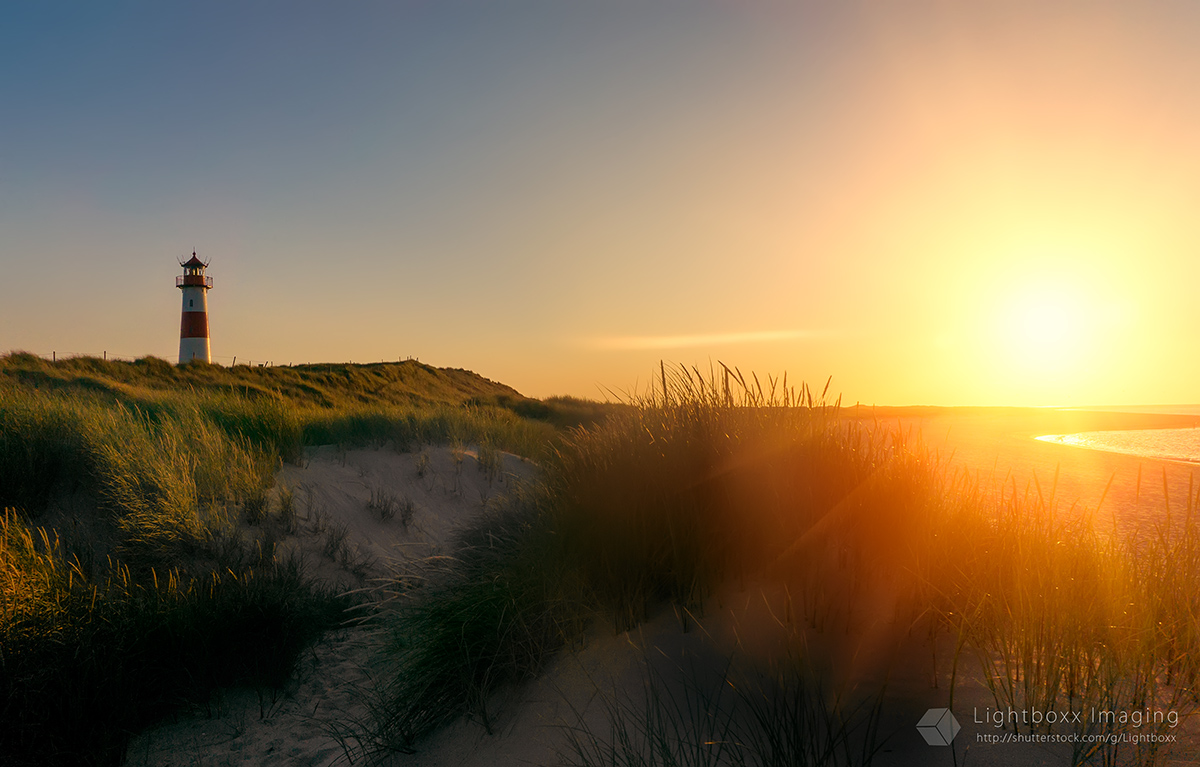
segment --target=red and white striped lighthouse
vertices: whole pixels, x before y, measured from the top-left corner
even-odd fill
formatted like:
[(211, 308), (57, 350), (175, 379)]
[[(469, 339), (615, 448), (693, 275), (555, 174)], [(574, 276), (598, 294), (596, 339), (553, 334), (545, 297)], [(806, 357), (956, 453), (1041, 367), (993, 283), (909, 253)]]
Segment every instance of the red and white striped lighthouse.
[(213, 278), (205, 275), (206, 263), (199, 260), (194, 251), (191, 259), (180, 264), (184, 270), (184, 274), (176, 278), (176, 286), (182, 290), (182, 314), (180, 335), (179, 362), (181, 364), (194, 360), (199, 360), (207, 363), (211, 362), (211, 357), (207, 313), (207, 291), (213, 287)]

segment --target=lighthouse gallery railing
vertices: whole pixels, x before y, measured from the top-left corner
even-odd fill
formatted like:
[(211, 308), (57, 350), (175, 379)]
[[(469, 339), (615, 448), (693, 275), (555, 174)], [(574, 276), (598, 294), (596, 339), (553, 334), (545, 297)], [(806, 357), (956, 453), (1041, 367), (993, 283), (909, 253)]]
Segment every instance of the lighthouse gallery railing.
[(211, 288), (213, 287), (213, 278), (210, 276), (190, 275), (180, 275), (176, 277), (176, 287), (193, 286)]

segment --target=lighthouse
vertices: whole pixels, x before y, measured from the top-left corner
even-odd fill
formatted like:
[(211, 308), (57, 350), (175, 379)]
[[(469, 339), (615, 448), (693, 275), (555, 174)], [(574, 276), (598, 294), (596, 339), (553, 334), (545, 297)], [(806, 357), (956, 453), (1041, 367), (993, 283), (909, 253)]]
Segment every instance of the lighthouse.
[(182, 292), (182, 314), (180, 334), (179, 363), (181, 364), (194, 360), (199, 360), (207, 363), (211, 362), (211, 357), (207, 313), (207, 291), (213, 287), (213, 278), (205, 275), (206, 263), (199, 260), (194, 251), (191, 259), (180, 264), (184, 270), (184, 275), (176, 277), (176, 285)]

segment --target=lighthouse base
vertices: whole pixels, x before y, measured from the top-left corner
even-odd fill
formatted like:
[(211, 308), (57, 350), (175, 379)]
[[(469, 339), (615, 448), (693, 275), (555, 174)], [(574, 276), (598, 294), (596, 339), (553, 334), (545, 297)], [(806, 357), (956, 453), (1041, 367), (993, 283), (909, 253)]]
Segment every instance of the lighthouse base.
[(179, 360), (179, 364), (183, 364), (195, 360), (207, 363), (211, 363), (211, 358), (210, 343), (207, 337), (180, 338)]

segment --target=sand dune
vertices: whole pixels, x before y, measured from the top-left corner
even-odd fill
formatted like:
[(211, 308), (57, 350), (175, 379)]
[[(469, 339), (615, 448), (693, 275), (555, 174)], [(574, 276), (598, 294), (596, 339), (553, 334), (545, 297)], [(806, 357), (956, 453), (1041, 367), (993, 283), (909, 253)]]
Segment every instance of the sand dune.
[[(279, 553), (300, 552), (311, 575), (343, 590), (369, 587), (403, 561), (444, 552), (453, 532), (537, 471), (530, 463), (505, 453), (500, 471), (490, 475), (481, 468), (476, 452), (436, 448), (401, 454), (388, 449), (340, 451), (327, 447), (308, 450), (303, 467), (286, 466), (278, 473), (276, 490), (292, 488), (298, 513), (298, 530), (280, 541)], [(233, 767), (349, 764), (359, 753), (354, 726), (369, 717), (367, 702), (382, 671), (376, 665), (378, 636), (359, 626), (331, 632), (301, 657), (292, 681), (282, 690), (237, 689), (134, 738), (126, 763), (132, 767)], [(642, 664), (655, 637), (682, 636), (679, 619), (668, 610), (638, 631), (615, 634), (611, 624), (599, 620), (584, 644), (556, 659), (539, 679), (507, 694), (490, 707), (499, 713), (490, 732), (480, 722), (464, 717), (421, 744), (416, 753), (393, 757), (396, 764), (432, 767), (439, 765), (521, 765), (557, 763), (568, 747), (564, 725), (603, 726), (601, 691), (641, 689)], [(382, 492), (413, 501), (414, 515), (407, 529), (397, 516), (385, 521), (370, 506), (372, 494)], [(347, 531), (343, 550), (331, 558), (325, 550), (330, 531), (341, 526)]]
[[(605, 732), (604, 705), (615, 700), (636, 701), (645, 688), (647, 664), (655, 666), (670, 695), (684, 694), (683, 668), (700, 663), (716, 669), (731, 652), (751, 660), (778, 639), (779, 623), (770, 613), (770, 587), (732, 583), (706, 603), (706, 615), (686, 622), (670, 607), (631, 633), (615, 634), (609, 621), (597, 620), (584, 644), (560, 655), (539, 679), (505, 695), (490, 732), (479, 722), (465, 717), (421, 743), (415, 754), (395, 756), (392, 763), (419, 766), (556, 764), (570, 750), (567, 727), (583, 725)], [(277, 490), (291, 488), (298, 513), (297, 530), (280, 541), (280, 553), (299, 552), (312, 575), (342, 590), (368, 588), (398, 563), (446, 551), (453, 532), (522, 481), (535, 476), (535, 466), (505, 454), (496, 472), (484, 471), (475, 452), (435, 448), (403, 454), (386, 449), (341, 451), (326, 447), (309, 450), (303, 466), (287, 466), (277, 474)], [(294, 679), (282, 690), (234, 690), (134, 739), (128, 765), (346, 765), (357, 752), (353, 723), (367, 719), (369, 694), (382, 671), (374, 666), (376, 637), (364, 627), (332, 631), (301, 657)], [(850, 697), (888, 680), (876, 765), (919, 766), (934, 758), (949, 760), (949, 749), (931, 751), (914, 728), (917, 718), (929, 707), (947, 705), (952, 640), (944, 635), (936, 646), (885, 608), (855, 638), (812, 635), (813, 656), (857, 669), (842, 681)], [(1076, 498), (1094, 505), (1109, 475), (1118, 474), (1114, 507), (1127, 525), (1152, 514), (1153, 492), (1134, 503), (1137, 461), (1035, 442), (1009, 422), (957, 418), (914, 421), (934, 448), (955, 451), (955, 464), (982, 475), (1008, 461), (1019, 484), (1060, 467), (1059, 494), (1067, 506)], [(974, 764), (1060, 764), (1070, 759), (1070, 745), (993, 745), (976, 742), (976, 735), (995, 731), (967, 719), (971, 712), (995, 705), (972, 658), (964, 658), (959, 665), (954, 707), (964, 725), (954, 749)], [(372, 498), (412, 502), (413, 516), (406, 527), (399, 514), (386, 520), (372, 505)], [(870, 659), (872, 645), (889, 646), (901, 648), (885, 658)], [(345, 529), (345, 540), (330, 554), (330, 534)], [(1186, 483), (1186, 473), (1168, 473), (1168, 487)], [(1159, 463), (1142, 466), (1146, 475), (1162, 471)]]
[[(399, 562), (442, 552), (453, 530), (465, 524), (520, 480), (531, 478), (536, 468), (515, 456), (502, 454), (499, 469), (490, 473), (481, 467), (475, 451), (433, 447), (414, 453), (397, 453), (389, 449), (340, 451), (332, 446), (307, 450), (303, 466), (286, 466), (277, 474), (274, 509), (283, 488), (292, 490), (297, 514), (296, 530), (279, 541), (278, 554), (299, 553), (309, 574), (340, 590), (370, 588)], [(340, 739), (350, 733), (351, 724), (368, 716), (364, 695), (378, 671), (371, 668), (375, 638), (369, 630), (352, 627), (330, 633), (302, 656), (293, 681), (283, 690), (233, 690), (177, 719), (138, 736), (130, 747), (128, 765), (327, 765), (347, 762)], [(405, 526), (400, 509), (388, 520), (371, 503), (373, 494), (400, 504), (412, 502), (412, 520)], [(336, 547), (330, 541), (341, 536), (345, 537)]]

